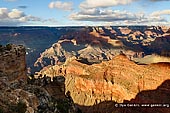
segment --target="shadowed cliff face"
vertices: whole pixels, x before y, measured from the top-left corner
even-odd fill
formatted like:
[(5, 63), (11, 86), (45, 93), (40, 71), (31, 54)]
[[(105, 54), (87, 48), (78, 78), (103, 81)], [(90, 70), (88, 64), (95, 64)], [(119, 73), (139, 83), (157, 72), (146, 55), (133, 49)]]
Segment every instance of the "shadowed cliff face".
[(138, 108), (132, 108), (130, 109), (126, 108), (122, 110), (122, 111), (124, 110), (125, 112), (126, 113), (130, 113), (134, 111), (138, 113), (154, 113), (152, 112), (157, 113), (169, 113), (170, 111), (169, 106), (170, 108), (170, 97), (169, 99), (170, 91), (170, 79), (165, 80), (160, 86), (159, 86), (154, 90), (147, 90), (141, 91), (141, 92), (137, 94), (135, 98), (130, 100), (131, 101), (127, 101), (124, 103), (140, 103), (138, 104), (149, 103), (150, 105), (150, 107)]
[[(65, 85), (66, 87), (66, 91), (70, 91), (74, 102), (79, 105), (82, 106), (90, 106), (97, 105), (102, 102), (107, 101), (119, 102), (118, 103), (125, 101), (123, 100), (129, 100), (129, 101), (133, 98), (140, 92), (146, 90), (153, 90), (157, 88), (161, 83), (170, 78), (170, 67), (169, 63), (159, 63), (147, 65), (138, 65), (131, 61), (124, 55), (119, 55), (115, 57), (112, 60), (103, 62), (99, 64), (94, 64), (90, 65), (79, 63), (81, 62), (76, 61), (76, 58), (74, 58), (67, 60), (65, 64), (61, 66), (51, 66), (47, 67), (42, 70), (41, 70), (39, 74), (46, 75), (52, 77), (53, 77), (57, 75), (64, 75), (66, 79)], [(84, 112), (86, 112), (86, 109), (83, 109)]]
[(8, 79), (4, 79), (5, 75), (4, 76), (0, 78), (0, 111), (4, 113), (70, 113), (68, 112), (74, 113), (78, 113), (78, 109), (75, 105), (70, 96), (69, 93), (65, 93), (64, 81), (65, 81), (63, 76), (54, 77), (52, 82), (50, 77), (46, 77), (35, 79), (29, 79), (27, 84), (23, 84), (20, 82), (9, 82)]

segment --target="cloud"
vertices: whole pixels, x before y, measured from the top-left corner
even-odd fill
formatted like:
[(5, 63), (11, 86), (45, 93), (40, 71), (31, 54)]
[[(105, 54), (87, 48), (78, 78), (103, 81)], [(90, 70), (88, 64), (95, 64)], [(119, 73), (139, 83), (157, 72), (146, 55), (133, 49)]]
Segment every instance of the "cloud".
[(26, 15), (24, 12), (17, 9), (14, 9), (10, 10), (7, 8), (0, 8), (0, 26), (3, 25), (3, 26), (6, 25), (19, 25), (24, 24), (30, 22), (34, 22), (36, 21), (41, 22), (42, 20), (41, 18), (29, 15)]
[(125, 24), (136, 25), (160, 25), (161, 24), (162, 25), (168, 22), (167, 21), (167, 20), (161, 17), (152, 17), (146, 16), (142, 18), (138, 18), (137, 20), (128, 20), (124, 21)]
[(0, 19), (3, 19), (8, 18), (8, 12), (9, 12), (7, 8), (0, 8)]
[(56, 2), (52, 2), (47, 6), (52, 9), (54, 8), (63, 10), (68, 11), (74, 10), (73, 9), (73, 3), (72, 2), (68, 2), (54, 1)]
[(0, 26), (11, 26), (26, 25), (30, 25), (31, 23), (31, 26), (34, 22), (34, 24), (38, 24), (37, 23), (41, 25), (42, 24), (47, 23), (52, 24), (56, 24), (58, 21), (56, 19), (52, 18), (46, 19), (42, 19), (42, 18), (30, 15), (26, 15), (24, 12), (17, 9), (14, 9), (10, 10), (7, 8), (0, 8)]
[(154, 25), (156, 23), (160, 24), (161, 23), (167, 22), (167, 20), (160, 16), (156, 16), (146, 15), (143, 13), (133, 13), (126, 11), (117, 10), (103, 9), (98, 9), (95, 8), (91, 9), (81, 10), (80, 12), (76, 12), (68, 16), (71, 20), (82, 21), (96, 22), (107, 22), (114, 23), (115, 26), (116, 24), (116, 23), (128, 25), (135, 25), (144, 24), (149, 25), (147, 24), (152, 24)]
[(18, 8), (25, 9), (28, 7), (26, 6), (22, 5), (24, 6), (18, 6)]
[(153, 16), (168, 15), (170, 15), (170, 10), (168, 9), (169, 10), (156, 11), (151, 14)]
[(91, 8), (95, 8), (102, 7), (102, 8), (114, 6), (119, 5), (125, 5), (130, 3), (136, 0), (87, 0), (85, 1), (80, 4), (80, 8), (88, 9)]
[(137, 19), (136, 15), (133, 14), (126, 11), (114, 10), (108, 10), (102, 9), (104, 10), (98, 9), (87, 9), (89, 10), (85, 10), (75, 13), (72, 14), (68, 17), (72, 20), (87, 21), (104, 21), (108, 22), (117, 21), (132, 20), (133, 20)]
[(25, 16), (24, 16), (20, 18), (19, 17), (19, 21), (23, 22), (34, 21), (42, 21), (42, 19), (41, 18), (29, 15)]
[(8, 17), (11, 18), (17, 19), (25, 16), (25, 14), (21, 11), (17, 9), (12, 9), (12, 11), (8, 13)]

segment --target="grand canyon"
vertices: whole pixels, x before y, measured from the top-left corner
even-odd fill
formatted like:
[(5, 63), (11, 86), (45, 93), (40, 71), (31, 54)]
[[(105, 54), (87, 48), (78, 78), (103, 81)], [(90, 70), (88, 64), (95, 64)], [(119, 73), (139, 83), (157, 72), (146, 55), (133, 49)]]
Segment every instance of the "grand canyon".
[(170, 102), (169, 96), (170, 92), (170, 28), (165, 26), (90, 26), (68, 27), (23, 27), (0, 27), (0, 93), (0, 112), (5, 113), (89, 113), (166, 113), (170, 112), (169, 106)]

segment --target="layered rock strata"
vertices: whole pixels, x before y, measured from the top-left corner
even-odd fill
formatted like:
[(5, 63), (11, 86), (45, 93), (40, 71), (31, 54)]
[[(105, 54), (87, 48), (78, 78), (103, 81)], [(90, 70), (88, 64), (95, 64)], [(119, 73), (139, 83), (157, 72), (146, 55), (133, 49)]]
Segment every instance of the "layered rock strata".
[[(125, 101), (123, 100), (129, 100), (129, 101), (134, 98), (140, 92), (144, 90), (153, 90), (157, 88), (161, 83), (170, 78), (170, 64), (168, 63), (158, 63), (147, 65), (138, 65), (131, 61), (124, 55), (119, 55), (115, 57), (112, 60), (103, 62), (99, 64), (88, 65), (77, 61), (76, 58), (72, 58), (67, 61), (64, 65), (60, 66), (51, 66), (47, 67), (40, 71), (36, 76), (39, 76), (39, 74), (48, 76), (53, 77), (55, 77), (55, 75), (64, 75), (66, 79), (66, 84), (65, 82), (66, 90), (66, 91), (70, 91), (74, 102), (81, 106), (93, 106), (105, 101), (111, 101), (121, 103)], [(84, 111), (88, 110), (82, 107), (82, 110)]]

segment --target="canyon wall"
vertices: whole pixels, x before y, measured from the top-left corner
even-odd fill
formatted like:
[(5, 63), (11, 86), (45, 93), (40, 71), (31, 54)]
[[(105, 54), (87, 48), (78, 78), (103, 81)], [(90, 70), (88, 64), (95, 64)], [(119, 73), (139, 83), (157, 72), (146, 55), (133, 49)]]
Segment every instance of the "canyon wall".
[(26, 72), (25, 50), (24, 46), (18, 45), (9, 44), (5, 46), (0, 46), (0, 112), (7, 113), (69, 113), (77, 113), (78, 109), (76, 108), (74, 103), (69, 93), (69, 92), (65, 94), (65, 80), (64, 76), (59, 76), (52, 78), (51, 78), (44, 76), (43, 78), (39, 78), (35, 79), (36, 78), (27, 77)]
[[(147, 90), (154, 90), (166, 80), (170, 78), (170, 64), (168, 63), (158, 63), (147, 65), (138, 65), (131, 61), (124, 55), (118, 55), (113, 58), (113, 59), (109, 61), (105, 61), (99, 64), (95, 64), (89, 65), (78, 62), (75, 57), (68, 59), (65, 64), (60, 66), (54, 65), (56, 66), (49, 66), (41, 70), (36, 76), (39, 76), (39, 74), (48, 76), (53, 77), (60, 75), (61, 75), (65, 76), (66, 80), (65, 84), (66, 90), (66, 91), (70, 91), (71, 96), (73, 100), (83, 111), (89, 113), (93, 111), (88, 111), (88, 108), (84, 107), (85, 106), (94, 106), (106, 101), (109, 101), (121, 103), (125, 101), (125, 100), (129, 100), (134, 99), (136, 95), (142, 91)], [(98, 108), (94, 110), (97, 112), (100, 112), (101, 110), (102, 109)], [(101, 107), (102, 108), (105, 106)]]
[(8, 80), (12, 82), (12, 81), (19, 80), (26, 81), (27, 77), (26, 72), (26, 62), (25, 53), (26, 51), (24, 46), (20, 45), (16, 46), (18, 45), (16, 45), (9, 44), (4, 47), (0, 47), (0, 75), (1, 77), (5, 75), (8, 79)]
[[(152, 26), (146, 26), (134, 27), (136, 26), (130, 27), (109, 27), (101, 26), (99, 27), (88, 27), (77, 30), (73, 32), (68, 32), (64, 35), (49, 48), (48, 48), (43, 52), (42, 52), (40, 56), (34, 64), (35, 68), (41, 69), (46, 66), (51, 65), (60, 65), (64, 63), (67, 59), (74, 56), (78, 58), (82, 63), (91, 64), (99, 63), (103, 61), (110, 60), (115, 56), (120, 54), (123, 53), (132, 61), (140, 59), (146, 56), (154, 54), (161, 56), (168, 57), (169, 55), (169, 51), (170, 51), (168, 47), (170, 46), (169, 39), (170, 34), (168, 30), (170, 28), (164, 28)], [(146, 62), (138, 62), (143, 64)], [(163, 61), (161, 57), (160, 61)], [(154, 63), (156, 62), (152, 62), (150, 63)]]

